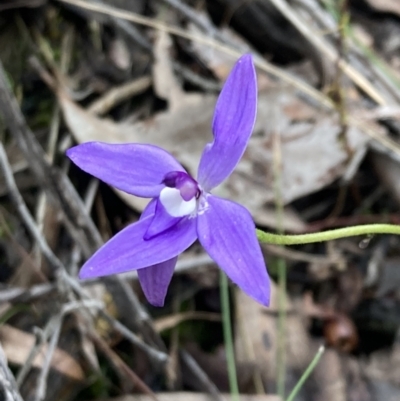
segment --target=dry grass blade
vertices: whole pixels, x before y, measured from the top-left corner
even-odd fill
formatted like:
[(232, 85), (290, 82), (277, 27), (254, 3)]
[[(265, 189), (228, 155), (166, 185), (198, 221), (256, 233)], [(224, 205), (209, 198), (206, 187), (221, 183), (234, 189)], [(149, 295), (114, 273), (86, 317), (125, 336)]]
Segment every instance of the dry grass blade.
[(124, 84), (118, 87), (113, 88), (107, 92), (100, 98), (94, 102), (88, 107), (88, 111), (94, 114), (98, 115), (102, 115), (107, 113), (111, 109), (126, 99), (144, 91), (151, 86), (152, 80), (150, 76), (145, 76)]
[(382, 105), (386, 104), (385, 100), (368, 81), (364, 76), (363, 76), (349, 64), (345, 60), (341, 59), (339, 54), (325, 41), (304, 22), (298, 16), (287, 2), (282, 0), (269, 0), (301, 33), (312, 44), (323, 54), (327, 56), (331, 62), (336, 63), (351, 80), (361, 89), (374, 100), (377, 104)]

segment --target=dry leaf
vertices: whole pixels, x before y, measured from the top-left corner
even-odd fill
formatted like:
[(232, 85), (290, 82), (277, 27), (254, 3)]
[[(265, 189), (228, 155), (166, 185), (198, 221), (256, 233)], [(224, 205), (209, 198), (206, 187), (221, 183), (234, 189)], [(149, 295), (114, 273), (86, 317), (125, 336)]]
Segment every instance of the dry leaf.
[[(25, 364), (32, 347), (35, 345), (35, 335), (20, 330), (8, 325), (2, 325), (0, 328), (0, 340), (7, 358), (10, 363), (21, 365)], [(83, 380), (85, 376), (83, 370), (76, 360), (63, 350), (56, 348), (51, 363), (51, 367), (61, 373), (75, 380)], [(44, 359), (48, 348), (46, 344), (45, 344), (33, 362), (33, 366), (39, 368), (43, 366)]]
[(397, 340), (391, 349), (378, 350), (371, 354), (369, 358), (364, 364), (364, 370), (369, 377), (377, 380), (386, 381), (396, 386), (400, 386), (400, 344)]
[[(278, 341), (278, 292), (276, 286), (272, 283), (271, 300), (271, 308), (266, 308), (256, 303), (240, 291), (236, 293), (237, 326), (235, 342), (237, 359), (241, 361), (256, 362), (261, 373), (262, 382), (266, 384), (267, 391), (274, 390), (277, 377), (278, 368), (277, 363)], [(315, 355), (319, 346), (319, 342), (311, 339), (306, 327), (306, 320), (287, 297), (285, 303), (286, 309), (285, 350), (286, 370), (287, 368), (286, 390), (290, 391), (307, 367)], [(333, 401), (346, 401), (346, 378), (343, 372), (342, 365), (343, 360), (336, 351), (327, 349), (316, 368), (312, 373), (302, 390), (305, 399), (312, 401), (328, 400)]]
[(397, 0), (366, 0), (367, 2), (370, 6), (378, 11), (385, 13), (392, 13), (397, 15), (400, 16), (400, 2)]
[[(287, 203), (320, 189), (329, 184), (344, 172), (348, 156), (339, 138), (340, 129), (331, 116), (310, 117), (305, 121), (294, 121), (289, 114), (296, 105), (289, 90), (283, 89), (259, 95), (258, 117), (254, 133), (243, 158), (230, 178), (213, 192), (218, 195), (237, 201), (248, 207), (259, 224), (271, 223), (270, 215), (265, 213), (265, 204), (274, 200), (272, 165), (272, 137), (275, 132), (281, 132), (283, 163), (282, 179), (283, 191), (283, 201)], [(181, 107), (173, 112), (167, 111), (158, 114), (151, 119), (133, 124), (117, 123), (91, 115), (69, 99), (61, 92), (59, 98), (67, 124), (78, 142), (101, 141), (114, 143), (133, 142), (152, 143), (167, 149), (194, 175), (203, 147), (211, 138), (210, 128), (215, 98), (211, 96), (190, 97)], [(355, 129), (349, 129), (348, 146), (353, 151), (365, 143), (366, 137)], [(143, 209), (147, 201), (123, 194), (123, 199), (134, 208)]]
[[(273, 155), (272, 144), (274, 135), (280, 134), (282, 145), (283, 169), (281, 179), (283, 190), (283, 200), (285, 204), (322, 188), (341, 176), (349, 159), (348, 148), (352, 153), (365, 144), (367, 138), (355, 128), (349, 128), (345, 145), (339, 138), (341, 129), (335, 116), (315, 110), (298, 99), (293, 91), (281, 86), (259, 93), (258, 115), (253, 135), (241, 161), (229, 179), (213, 191), (217, 195), (239, 202), (250, 210), (259, 225), (271, 225), (271, 217), (266, 208), (266, 203), (274, 201), (273, 180)], [(158, 61), (154, 70), (154, 79), (160, 95), (169, 96), (170, 108), (153, 116), (147, 120), (134, 123), (118, 123), (92, 115), (69, 99), (66, 93), (59, 89), (58, 96), (67, 125), (78, 142), (99, 141), (115, 143), (134, 142), (155, 144), (171, 152), (188, 170), (191, 174), (196, 175), (197, 167), (205, 144), (211, 140), (211, 122), (216, 99), (213, 95), (183, 93), (172, 75), (167, 73), (169, 62), (164, 53), (159, 51)], [(125, 194), (120, 195), (131, 206), (141, 211), (148, 201)], [(287, 224), (284, 228), (289, 229), (294, 227)]]
[(313, 398), (314, 401), (347, 401), (346, 388), (346, 380), (343, 374), (343, 369), (340, 357), (335, 350), (326, 350), (312, 376), (313, 380), (317, 385), (314, 389), (315, 391)]
[[(271, 306), (267, 308), (255, 302), (240, 290), (236, 291), (235, 297), (236, 311), (236, 331), (235, 344), (237, 360), (241, 362), (256, 362), (260, 372), (267, 391), (275, 388), (276, 376), (278, 371), (277, 360), (278, 335), (278, 290), (272, 281), (271, 286)], [(301, 316), (295, 312), (290, 300), (286, 299), (285, 306), (287, 312), (285, 338), (286, 360), (288, 371), (303, 372), (314, 355), (314, 347), (310, 339)]]

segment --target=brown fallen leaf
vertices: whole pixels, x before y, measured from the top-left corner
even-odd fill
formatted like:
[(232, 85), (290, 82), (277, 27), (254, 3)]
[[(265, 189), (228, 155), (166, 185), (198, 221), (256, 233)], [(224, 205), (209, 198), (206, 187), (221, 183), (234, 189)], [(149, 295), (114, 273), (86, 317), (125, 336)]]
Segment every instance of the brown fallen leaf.
[[(270, 392), (275, 390), (278, 369), (277, 360), (278, 338), (278, 290), (272, 281), (271, 286), (271, 303), (269, 309), (255, 302), (238, 289), (235, 294), (236, 316), (236, 329), (235, 344), (237, 360), (241, 362), (256, 362), (262, 375), (262, 381), (266, 386), (266, 391)], [(288, 370), (299, 372), (303, 372), (314, 355), (314, 349), (301, 316), (295, 312), (292, 303), (286, 298), (285, 309), (287, 313), (286, 320), (285, 340), (286, 362)]]
[[(308, 121), (293, 121), (290, 115), (290, 110), (284, 106), (297, 107), (290, 92), (282, 88), (259, 95), (259, 114), (253, 136), (243, 158), (229, 179), (214, 191), (217, 195), (235, 200), (249, 208), (259, 224), (271, 224), (271, 218), (265, 211), (265, 204), (274, 200), (272, 168), (272, 136), (275, 128), (282, 136), (283, 172), (282, 170), (283, 200), (287, 203), (324, 187), (340, 176), (345, 170), (348, 156), (339, 139), (340, 128), (332, 116), (308, 117)], [(59, 100), (63, 110), (65, 119), (76, 140), (81, 143), (89, 141), (101, 141), (115, 143), (134, 142), (151, 143), (163, 147), (173, 154), (192, 174), (196, 173), (198, 163), (204, 145), (211, 140), (210, 128), (215, 98), (210, 95), (192, 97), (179, 108), (173, 112), (168, 111), (157, 114), (151, 119), (133, 124), (118, 123), (92, 115), (69, 99), (65, 93), (59, 93)], [(357, 129), (349, 129), (349, 148), (353, 150), (365, 143), (366, 139)], [(119, 194), (131, 206), (141, 210), (148, 201), (124, 194)]]
[[(366, 143), (367, 139), (357, 128), (349, 128), (345, 146), (339, 138), (341, 130), (335, 115), (316, 110), (297, 98), (295, 92), (281, 85), (259, 93), (258, 115), (253, 135), (244, 156), (234, 172), (225, 182), (213, 191), (217, 195), (239, 202), (250, 210), (259, 225), (274, 225), (266, 205), (274, 200), (272, 164), (273, 160), (272, 139), (275, 134), (281, 135), (283, 164), (282, 176), (283, 200), (285, 204), (324, 187), (343, 174), (350, 156), (346, 148), (353, 152)], [(57, 93), (67, 125), (78, 142), (99, 141), (115, 143), (134, 142), (154, 144), (164, 148), (174, 155), (188, 170), (191, 174), (196, 175), (198, 164), (205, 144), (211, 141), (211, 122), (216, 99), (214, 95), (184, 93), (172, 75), (166, 72), (169, 64), (165, 61), (166, 55), (165, 49), (161, 46), (164, 50), (159, 52), (158, 56), (162, 60), (157, 62), (153, 72), (157, 90), (160, 95), (168, 96), (169, 109), (159, 113), (146, 120), (133, 123), (122, 122), (116, 123), (108, 119), (96, 117), (72, 101), (60, 86)], [(148, 201), (120, 193), (121, 197), (132, 207), (142, 210)], [(294, 223), (292, 218), (289, 225), (284, 221), (284, 228), (298, 231), (305, 227), (299, 219)]]
[[(278, 318), (278, 289), (272, 281), (271, 292), (271, 304), (269, 308), (263, 307), (252, 300), (241, 291), (237, 291), (235, 295), (236, 315), (236, 329), (235, 344), (237, 360), (241, 362), (255, 362), (261, 375), (259, 379), (267, 392), (274, 392), (276, 387), (278, 364), (277, 358), (279, 343)], [(286, 318), (285, 337), (286, 393), (292, 389), (315, 355), (322, 341), (312, 339), (308, 333), (307, 318), (301, 311), (302, 304), (298, 305), (286, 297), (285, 302)], [(319, 401), (324, 399), (332, 401), (346, 401), (346, 380), (340, 367), (341, 360), (338, 353), (334, 350), (326, 350), (317, 366), (301, 391), (299, 398), (312, 401)]]
[[(0, 340), (7, 358), (10, 363), (21, 365), (25, 364), (32, 347), (35, 345), (35, 335), (20, 330), (9, 325), (2, 325), (0, 328)], [(66, 352), (56, 347), (51, 363), (51, 367), (61, 373), (73, 379), (80, 381), (86, 377), (79, 363)], [(43, 366), (45, 356), (48, 348), (46, 343), (33, 361), (33, 366), (39, 368)]]

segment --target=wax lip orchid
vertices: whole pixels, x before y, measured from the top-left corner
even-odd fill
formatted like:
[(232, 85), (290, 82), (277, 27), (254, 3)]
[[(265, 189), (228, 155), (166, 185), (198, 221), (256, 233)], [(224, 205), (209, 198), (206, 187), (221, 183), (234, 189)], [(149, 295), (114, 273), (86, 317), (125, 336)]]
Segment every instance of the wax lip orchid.
[(197, 180), (191, 177), (172, 155), (158, 147), (146, 144), (113, 144), (98, 142), (88, 142), (67, 150), (68, 157), (83, 170), (120, 190), (139, 197), (152, 198), (138, 222), (128, 226), (112, 238), (85, 263), (80, 271), (80, 278), (91, 278), (136, 270), (143, 290), (149, 302), (162, 307), (178, 256), (198, 239), (212, 258), (234, 283), (255, 300), (265, 305), (269, 305), (270, 283), (265, 264), (255, 232), (255, 225), (249, 212), (239, 204), (211, 195), (210, 191), (224, 181), (232, 172), (243, 155), (254, 126), (257, 104), (257, 90), (255, 69), (250, 55), (244, 55), (236, 63), (221, 92), (216, 105), (212, 126), (214, 140), (205, 147), (199, 164)]

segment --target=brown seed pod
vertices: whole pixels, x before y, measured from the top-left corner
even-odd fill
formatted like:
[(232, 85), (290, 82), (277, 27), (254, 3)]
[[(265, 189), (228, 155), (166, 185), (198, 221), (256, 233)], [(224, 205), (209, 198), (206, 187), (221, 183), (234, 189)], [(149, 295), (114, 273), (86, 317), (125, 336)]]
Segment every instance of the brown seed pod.
[(348, 353), (354, 350), (358, 344), (358, 335), (356, 327), (351, 319), (345, 315), (340, 313), (336, 313), (327, 319), (324, 324), (323, 329), (325, 339), (327, 345), (335, 348), (342, 352)]

